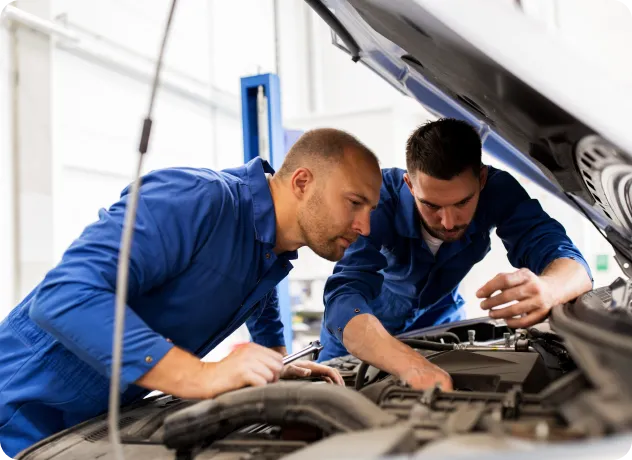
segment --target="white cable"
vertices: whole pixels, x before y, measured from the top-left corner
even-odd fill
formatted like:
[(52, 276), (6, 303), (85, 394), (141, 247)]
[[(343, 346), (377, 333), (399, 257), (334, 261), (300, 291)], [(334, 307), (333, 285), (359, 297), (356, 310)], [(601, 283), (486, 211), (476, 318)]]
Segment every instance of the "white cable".
[(143, 159), (148, 147), (152, 123), (151, 115), (153, 111), (166, 44), (177, 0), (173, 0), (164, 33), (151, 94), (147, 117), (144, 121), (139, 150), (138, 165), (135, 178), (132, 184), (126, 209), (117, 269), (116, 301), (115, 308), (115, 321), (113, 338), (112, 367), (110, 386), (108, 423), (110, 440), (115, 460), (124, 460), (124, 456), (119, 431), (120, 380), (122, 360), (125, 312), (127, 301), (129, 262), (137, 208), (142, 180), (141, 176)]

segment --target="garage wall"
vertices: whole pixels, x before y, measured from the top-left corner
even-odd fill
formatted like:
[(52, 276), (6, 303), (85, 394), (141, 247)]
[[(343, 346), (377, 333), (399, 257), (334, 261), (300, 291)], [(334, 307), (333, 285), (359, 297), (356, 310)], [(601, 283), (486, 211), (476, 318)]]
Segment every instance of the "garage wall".
[[(0, 218), (9, 225), (1, 226), (0, 316), (37, 283), (86, 224), (96, 219), (98, 207), (108, 206), (131, 179), (135, 167), (137, 144), (149, 97), (149, 80), (141, 75), (156, 56), (170, 2), (166, 0), (92, 0), (21, 0), (17, 6), (65, 26), (101, 55), (70, 48), (65, 42), (25, 30), (20, 30), (19, 61), (21, 77), (18, 96), (20, 111), (17, 127), (20, 164), (16, 181), (12, 183), (10, 128), (7, 91), (11, 88), (8, 66), (8, 31), (0, 27), (0, 118)], [(301, 0), (278, 0), (278, 43), (275, 39), (273, 0), (200, 0), (178, 3), (164, 68), (174, 86), (161, 88), (154, 116), (155, 128), (144, 171), (165, 166), (183, 165), (223, 168), (242, 163), (241, 119), (239, 112), (239, 76), (276, 70), (281, 76), (284, 125), (289, 128), (302, 129), (319, 126), (334, 126), (353, 132), (378, 153), (384, 166), (404, 166), (404, 141), (413, 128), (430, 117), (421, 107), (406, 99), (362, 65), (353, 63), (347, 55), (330, 44), (330, 29)], [(615, 0), (600, 2), (523, 0), (526, 12), (577, 45), (578, 49), (608, 61), (622, 76), (630, 75), (630, 60), (620, 59), (632, 30), (632, 16)], [(579, 225), (571, 210), (560, 211), (555, 201), (549, 207), (564, 218), (582, 249), (590, 253), (591, 261), (604, 249), (586, 222)], [(493, 267), (506, 260), (502, 251), (487, 259)], [(310, 271), (298, 261), (296, 277)], [(16, 199), (19, 221), (11, 215)], [(611, 272), (598, 275), (609, 281)]]
[[(123, 1), (23, 0), (15, 5), (43, 19), (53, 21), (80, 38), (79, 47), (61, 38), (23, 28), (18, 29), (19, 115), (16, 120), (18, 155), (17, 175), (12, 174), (9, 59), (9, 32), (4, 27), (0, 32), (0, 151), (2, 188), (0, 212), (3, 221), (1, 239), (2, 243), (0, 317), (39, 282), (85, 225), (96, 220), (98, 208), (110, 205), (131, 179), (136, 166), (138, 141), (150, 94), (150, 80), (146, 74), (157, 54), (170, 4), (168, 0), (136, 2)], [(239, 77), (249, 74), (274, 71), (276, 63), (273, 22), (273, 2), (200, 0), (178, 3), (165, 59), (163, 86), (159, 91), (154, 114), (154, 128), (144, 171), (169, 166), (231, 167), (243, 162), (239, 88)], [(16, 246), (17, 266), (13, 267), (12, 250)], [(12, 197), (13, 178), (18, 192)], [(11, 236), (15, 224), (17, 239)], [(17, 218), (11, 214), (14, 208), (18, 211)]]
[[(121, 189), (129, 183), (136, 168), (138, 143), (142, 122), (147, 110), (150, 91), (150, 79), (136, 77), (125, 65), (117, 66), (117, 62), (151, 61), (156, 57), (170, 1), (139, 2), (111, 1), (88, 2), (72, 0), (52, 1), (53, 17), (61, 20), (70, 30), (75, 31), (86, 41), (98, 39), (110, 60), (103, 60), (57, 47), (53, 51), (51, 89), (53, 104), (52, 119), (54, 163), (53, 170), (55, 192), (54, 207), (54, 251), (56, 260), (86, 224), (94, 220), (100, 207), (106, 207), (117, 198)], [(212, 112), (207, 106), (163, 90), (159, 93), (154, 115), (155, 124), (145, 165), (145, 171), (164, 166), (181, 165), (210, 166), (213, 162), (213, 131)], [(194, 40), (191, 30), (205, 30), (208, 25), (208, 2), (181, 2), (174, 18), (172, 32), (165, 60), (165, 67), (200, 82), (200, 86), (208, 85), (210, 64), (208, 40)], [(191, 6), (200, 9), (199, 15), (191, 14)], [(187, 52), (189, 47), (200, 49), (197, 53)]]

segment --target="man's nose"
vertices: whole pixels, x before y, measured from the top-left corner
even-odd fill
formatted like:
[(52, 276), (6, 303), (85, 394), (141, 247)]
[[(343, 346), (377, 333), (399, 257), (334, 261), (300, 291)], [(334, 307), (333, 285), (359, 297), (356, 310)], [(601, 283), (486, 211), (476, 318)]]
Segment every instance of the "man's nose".
[(354, 231), (364, 236), (368, 236), (370, 232), (370, 213), (362, 213), (358, 215), (354, 221), (353, 228)]
[(442, 221), (441, 220), (442, 225), (445, 229), (450, 230), (455, 226), (455, 218), (454, 211), (448, 208), (445, 208), (441, 211), (443, 212)]

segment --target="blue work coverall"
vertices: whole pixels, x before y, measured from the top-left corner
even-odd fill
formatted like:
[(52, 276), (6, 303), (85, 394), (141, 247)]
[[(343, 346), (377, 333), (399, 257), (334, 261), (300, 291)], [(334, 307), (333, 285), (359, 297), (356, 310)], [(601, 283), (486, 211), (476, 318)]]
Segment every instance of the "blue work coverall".
[[(290, 272), (296, 251), (275, 255), (276, 223), (273, 202), (265, 174), (274, 172), (266, 162), (255, 158), (245, 166), (219, 171), (183, 168), (159, 170), (144, 176), (132, 246), (124, 338), (124, 350), (121, 381), (121, 403), (125, 405), (144, 397), (148, 391), (133, 384), (154, 366), (175, 345), (201, 358), (246, 321), (254, 342), (268, 347), (285, 345), (275, 286)], [(0, 445), (12, 457), (28, 446), (54, 433), (107, 411), (111, 366), (117, 260), (128, 193), (128, 188), (110, 209), (99, 211), (99, 220), (88, 226), (44, 279), (0, 324)]]
[(405, 171), (397, 168), (383, 170), (383, 182), (378, 208), (371, 214), (371, 235), (357, 239), (336, 265), (326, 284), (324, 293), (325, 313), (320, 337), (324, 347), (318, 359), (322, 361), (349, 354), (343, 344), (342, 334), (348, 322), (357, 315), (367, 313), (374, 314), (391, 334), (395, 334), (464, 319), (463, 307), (464, 301), (458, 292), (459, 284), (474, 265), (483, 259), (490, 250), (490, 233), (495, 228), (506, 249), (509, 261), (516, 268), (526, 267), (538, 275), (556, 258), (570, 258), (582, 263), (590, 275), (590, 269), (579, 251), (567, 236), (563, 227), (544, 212), (537, 200), (531, 199), (521, 185), (507, 172), (489, 167), (488, 180), (480, 195), (479, 203), (473, 219), (462, 238), (454, 242), (444, 242), (434, 257), (422, 236), (422, 226), (414, 198), (403, 178)]

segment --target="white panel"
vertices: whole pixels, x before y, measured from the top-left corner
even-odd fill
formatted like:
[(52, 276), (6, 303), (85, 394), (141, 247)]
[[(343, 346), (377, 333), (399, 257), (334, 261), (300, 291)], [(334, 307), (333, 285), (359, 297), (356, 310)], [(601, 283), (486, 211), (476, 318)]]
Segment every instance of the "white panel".
[[(70, 27), (79, 27), (142, 55), (154, 58), (158, 53), (170, 7), (172, 0), (90, 0), (55, 0), (54, 5), (54, 16), (66, 21)], [(208, 83), (210, 50), (207, 41), (209, 14), (207, 0), (182, 0), (177, 3), (165, 58), (165, 65), (192, 76)]]
[(284, 120), (306, 115), (309, 110), (309, 88), (308, 60), (312, 58), (308, 53), (308, 38), (306, 26), (309, 17), (307, 13), (309, 9), (304, 1), (288, 0), (279, 0), (279, 22), (280, 68), (279, 73), (281, 84), (282, 113)]
[(274, 22), (273, 15), (272, 1), (254, 0), (211, 0), (214, 2), (212, 7), (213, 15), (210, 27), (212, 35), (212, 41), (215, 45), (213, 51), (212, 67), (213, 79), (217, 87), (238, 95), (240, 91), (240, 77), (260, 73), (275, 72)]
[(54, 220), (55, 230), (54, 253), (55, 264), (59, 260), (65, 250), (80, 234), (85, 226), (97, 220), (99, 208), (108, 208), (117, 201), (123, 188), (130, 183), (131, 173), (129, 177), (105, 174), (71, 167), (63, 167), (60, 172), (60, 176), (56, 190), (55, 198), (56, 202)]
[(339, 112), (351, 110), (360, 111), (391, 104), (395, 99), (399, 99), (403, 96), (364, 65), (352, 61), (350, 55), (335, 47), (331, 43), (331, 35), (330, 28), (318, 17), (316, 31), (319, 42), (325, 46), (322, 52), (322, 62), (317, 63), (317, 78), (321, 80), (322, 101), (323, 105), (322, 110), (326, 112)]
[[(142, 124), (149, 102), (149, 87), (132, 79), (104, 69), (59, 50), (55, 55), (55, 83), (54, 100), (55, 146), (56, 158), (64, 164), (116, 174), (133, 174), (135, 167)], [(207, 107), (187, 101), (169, 93), (159, 91), (153, 118), (154, 122), (151, 140), (146, 162), (146, 170), (169, 166), (212, 166), (212, 113)]]
[(629, 57), (629, 49), (632, 42), (632, 14), (627, 6), (618, 0), (601, 0), (597, 2), (593, 0), (557, 0), (557, 22), (561, 36), (592, 61), (593, 65), (611, 69), (613, 75), (621, 76), (624, 81), (632, 81), (632, 61)]
[(244, 163), (243, 142), (242, 126), (241, 119), (234, 119), (226, 117), (218, 116), (216, 120), (216, 136), (215, 154), (214, 156), (216, 169), (222, 169), (239, 166)]
[(21, 232), (19, 245), (20, 249), (20, 261), (30, 263), (35, 262), (50, 263), (52, 242), (53, 235), (50, 231), (50, 225), (53, 215), (52, 202), (52, 198), (50, 194), (43, 194), (27, 192), (20, 194), (19, 201), (20, 209), (24, 211), (20, 213), (20, 222), (19, 227)]

